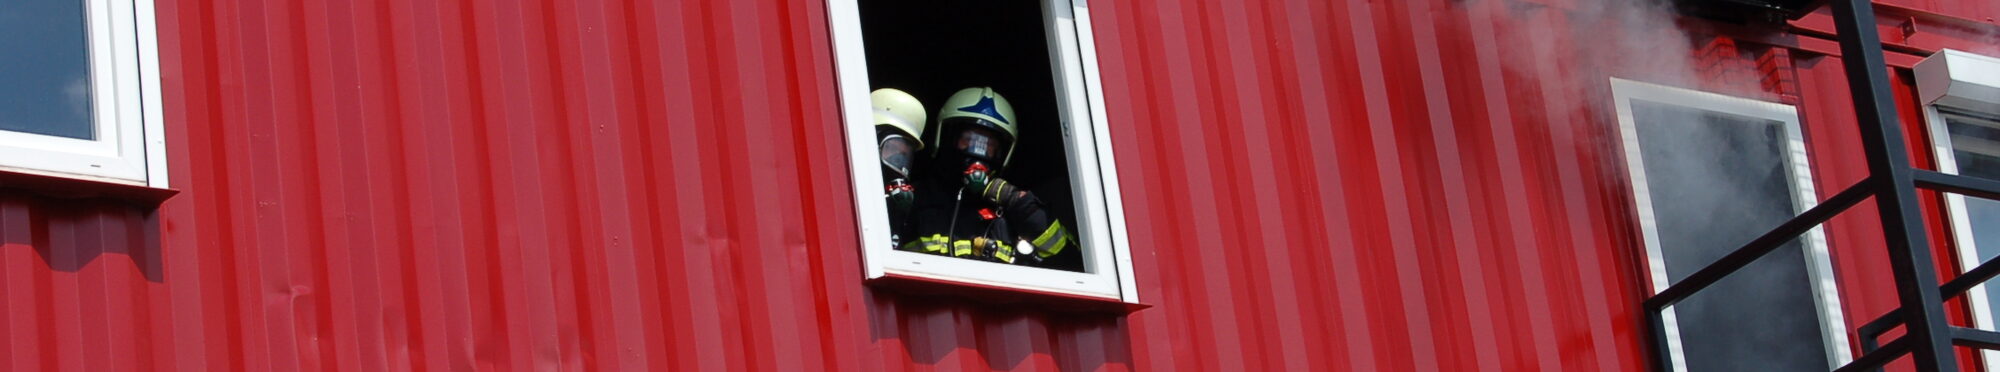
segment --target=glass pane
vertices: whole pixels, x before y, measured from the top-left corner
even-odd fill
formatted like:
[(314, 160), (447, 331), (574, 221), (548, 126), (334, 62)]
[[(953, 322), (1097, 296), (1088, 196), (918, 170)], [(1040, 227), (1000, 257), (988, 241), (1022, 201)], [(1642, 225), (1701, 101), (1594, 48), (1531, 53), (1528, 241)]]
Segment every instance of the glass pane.
[[(1782, 122), (1736, 116), (1653, 102), (1633, 101), (1632, 106), (1659, 243), (1670, 281), (1678, 281), (1791, 218), (1799, 209), (1793, 198), (1795, 181), (1786, 169), (1785, 148), (1787, 142)], [(1784, 371), (1829, 370), (1802, 242), (1796, 240), (1675, 306), (1688, 371)]]
[(0, 0), (0, 130), (85, 139), (96, 139), (91, 117), (91, 89), (87, 48), (88, 38), (83, 0)]
[[(2000, 180), (2000, 122), (1963, 115), (1947, 114), (1945, 118), (1954, 155), (1960, 174), (1975, 177)], [(1964, 197), (1966, 212), (1976, 256), (1982, 262), (2000, 256), (2000, 201), (1971, 197)], [(1983, 286), (1989, 302), (2000, 298), (2000, 285), (1990, 284)]]

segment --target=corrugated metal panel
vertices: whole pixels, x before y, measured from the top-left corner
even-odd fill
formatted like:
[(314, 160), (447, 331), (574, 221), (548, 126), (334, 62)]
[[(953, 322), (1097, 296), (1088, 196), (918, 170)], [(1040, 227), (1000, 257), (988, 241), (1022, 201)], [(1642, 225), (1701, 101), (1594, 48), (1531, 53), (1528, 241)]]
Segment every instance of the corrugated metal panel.
[[(861, 284), (822, 4), (817, 1), (408, 0), (160, 1), (173, 179), (184, 192), (153, 213), (115, 202), (0, 195), (0, 370), (184, 370), (1148, 370), (1637, 370), (1645, 367), (1629, 206), (1601, 114), (1587, 109), (1603, 90), (1560, 83), (1592, 49), (1570, 35), (1516, 25), (1579, 23), (1548, 3), (1459, 2), (1103, 0), (1091, 2), (1143, 297), (1157, 306), (1126, 318), (1053, 314), (1024, 305), (989, 305), (868, 290)], [(1835, 156), (1853, 138), (1818, 141), (1850, 128), (1836, 64), (1820, 61), (1799, 71), (1817, 156)], [(1894, 304), (1885, 287), (1847, 286), (1849, 315), (1872, 317)], [(1858, 178), (1859, 161), (1817, 161), (1823, 194)], [(1867, 216), (1837, 221), (1834, 244), (1867, 244)], [(1842, 274), (1888, 271), (1876, 260), (1840, 258)]]
[[(1136, 246), (1153, 248), (1135, 264), (1162, 307), (1133, 316), (1135, 353), (1151, 370), (1631, 370), (1644, 368), (1633, 312), (1637, 297), (1628, 251), (1601, 247), (1629, 246), (1629, 231), (1611, 217), (1627, 214), (1611, 174), (1603, 146), (1578, 146), (1606, 132), (1586, 124), (1572, 79), (1534, 79), (1561, 74), (1562, 55), (1534, 55), (1522, 38), (1547, 37), (1544, 44), (1571, 51), (1567, 34), (1523, 34), (1504, 18), (1529, 23), (1570, 22), (1560, 10), (1537, 6), (1456, 11), (1441, 3), (1120, 1), (1093, 4), (1110, 39), (1100, 41), (1108, 68), (1106, 88), (1119, 146), (1127, 186), (1127, 204), (1144, 219), (1130, 222)], [(1512, 71), (1508, 59), (1543, 67), (1547, 70)]]
[[(6, 370), (178, 369), (183, 370), (773, 370), (862, 369), (872, 332), (849, 228), (845, 188), (840, 171), (831, 99), (822, 11), (806, 2), (364, 1), (163, 1), (162, 8), (175, 177), (185, 192), (162, 208), (155, 219), (116, 206), (9, 196), (5, 205), (8, 348)], [(153, 264), (145, 281), (131, 261)]]

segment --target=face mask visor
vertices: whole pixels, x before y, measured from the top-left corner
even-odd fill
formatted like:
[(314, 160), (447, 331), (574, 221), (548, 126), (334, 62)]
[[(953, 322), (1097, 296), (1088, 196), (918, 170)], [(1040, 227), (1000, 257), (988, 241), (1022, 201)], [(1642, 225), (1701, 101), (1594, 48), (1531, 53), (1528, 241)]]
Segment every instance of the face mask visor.
[(969, 161), (975, 161), (984, 163), (991, 167), (998, 167), (1004, 163), (1011, 144), (1011, 139), (992, 128), (980, 125), (957, 125), (958, 130), (946, 142), (959, 152)]
[(912, 138), (898, 134), (891, 134), (883, 137), (879, 143), (880, 155), (880, 161), (883, 167), (885, 179), (908, 179), (916, 151), (916, 143)]

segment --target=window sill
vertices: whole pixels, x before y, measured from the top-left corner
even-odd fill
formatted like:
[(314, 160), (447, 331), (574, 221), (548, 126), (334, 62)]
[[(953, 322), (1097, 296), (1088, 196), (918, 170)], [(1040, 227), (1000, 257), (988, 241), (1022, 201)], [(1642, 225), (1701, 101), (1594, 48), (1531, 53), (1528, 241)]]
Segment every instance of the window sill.
[(150, 210), (156, 208), (166, 200), (179, 193), (178, 190), (157, 188), (108, 180), (47, 174), (8, 168), (0, 168), (0, 192), (19, 192), (31, 195), (62, 199), (107, 199), (123, 201)]
[(877, 288), (915, 295), (932, 295), (958, 297), (978, 302), (1000, 304), (1026, 304), (1057, 312), (1111, 314), (1124, 316), (1153, 306), (1149, 304), (1124, 302), (1117, 299), (1056, 292), (1035, 290), (949, 280), (903, 274), (889, 273), (879, 278), (870, 279), (866, 283)]

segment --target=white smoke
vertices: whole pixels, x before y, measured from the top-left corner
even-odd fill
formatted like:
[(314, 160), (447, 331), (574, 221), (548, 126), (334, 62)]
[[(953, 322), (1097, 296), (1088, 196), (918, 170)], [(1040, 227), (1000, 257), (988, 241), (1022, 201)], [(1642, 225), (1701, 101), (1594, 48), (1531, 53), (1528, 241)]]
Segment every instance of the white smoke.
[[(2000, 57), (2000, 31), (1996, 31), (1984, 35), (1976, 40), (1983, 40), (1981, 44), (1983, 47), (1969, 52), (1971, 52), (1987, 56)], [(1991, 22), (1990, 17), (1988, 22)]]
[[(1702, 29), (1707, 22), (1685, 19), (1667, 0), (1580, 0), (1560, 9), (1514, 0), (1472, 0), (1459, 3), (1474, 22), (1493, 22), (1501, 32), (1502, 66), (1529, 86), (1508, 85), (1512, 94), (1537, 94), (1553, 102), (1526, 109), (1540, 120), (1574, 119), (1568, 127), (1585, 126), (1604, 136), (1551, 137), (1556, 141), (1569, 137), (1574, 143), (1553, 143), (1558, 146), (1576, 146), (1584, 157), (1602, 151), (1606, 178), (1624, 175), (1621, 147), (1615, 105), (1607, 77), (1718, 93), (1757, 100), (1776, 101), (1775, 95), (1762, 91), (1754, 65), (1757, 50), (1745, 48), (1702, 48), (1719, 39)], [(1704, 215), (1681, 208), (1671, 223), (1685, 235), (1700, 235), (1663, 243), (1662, 249), (1670, 252), (1669, 272), (1686, 275), (1777, 224), (1738, 226), (1773, 221), (1771, 209), (1789, 206), (1789, 200), (1767, 200), (1770, 181), (1791, 182), (1779, 156), (1720, 157), (1716, 154), (1756, 153), (1770, 143), (1736, 133), (1713, 131), (1716, 118), (1695, 110), (1654, 110), (1633, 125), (1659, 142), (1644, 158), (1649, 176), (1653, 194), (1670, 200), (1653, 200), (1655, 204), (1700, 201), (1705, 205), (1739, 201), (1748, 208), (1717, 208)], [(1794, 275), (1793, 271), (1754, 270), (1738, 273), (1676, 308), (1686, 322), (1706, 313), (1756, 314), (1765, 309), (1745, 308), (1745, 301), (1702, 301), (1788, 283), (1774, 277)], [(1742, 342), (1771, 338), (1784, 331), (1748, 329)], [(1704, 61), (1700, 53), (1738, 52)], [(1713, 69), (1747, 69), (1749, 73), (1725, 74)], [(1766, 257), (1800, 257), (1794, 247), (1790, 256), (1781, 253)], [(1734, 356), (1723, 359), (1746, 360), (1766, 357)], [(1809, 294), (1809, 288), (1798, 288), (1798, 294)], [(1793, 313), (1772, 316), (1798, 318)], [(1672, 209), (1656, 207), (1658, 214)], [(1644, 249), (1636, 246), (1609, 249)]]
[(1577, 28), (1567, 31), (1579, 39), (1574, 44), (1609, 50), (1590, 50), (1578, 56), (1589, 71), (1600, 71), (1628, 79), (1678, 86), (1695, 86), (1699, 81), (1695, 60), (1693, 36), (1676, 23), (1678, 13), (1663, 1), (1645, 0), (1580, 1), (1575, 11), (1571, 13)]

